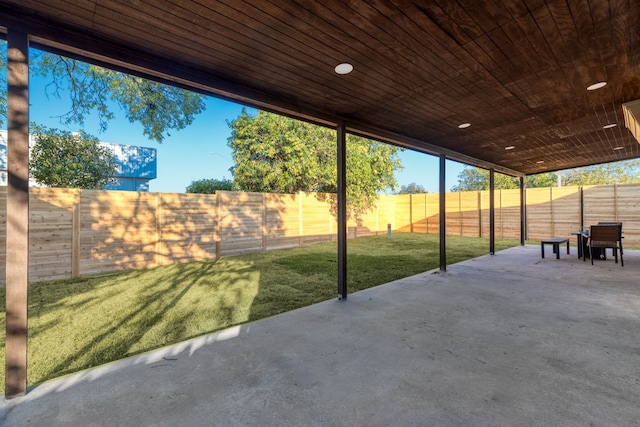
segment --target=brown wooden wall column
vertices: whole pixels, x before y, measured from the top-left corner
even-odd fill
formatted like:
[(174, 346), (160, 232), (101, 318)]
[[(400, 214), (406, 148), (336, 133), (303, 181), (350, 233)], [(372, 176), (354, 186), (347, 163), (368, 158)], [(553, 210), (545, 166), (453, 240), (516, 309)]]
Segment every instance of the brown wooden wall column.
[(346, 177), (346, 131), (344, 125), (337, 126), (337, 229), (337, 240), (338, 246), (337, 250), (338, 278), (338, 300), (345, 300), (347, 297), (347, 236)]
[(492, 167), (489, 171), (489, 177), (490, 209), (489, 213), (490, 237), (490, 249), (489, 251), (491, 255), (495, 255), (495, 172)]
[(26, 393), (27, 363), (27, 301), (28, 279), (28, 234), (29, 200), (28, 165), (29, 135), (28, 68), (28, 34), (10, 27), (7, 32), (8, 71), (7, 116), (8, 121), (7, 160), (8, 179), (7, 190), (6, 265), (6, 346), (5, 397), (12, 398)]
[(439, 230), (439, 248), (440, 270), (442, 272), (446, 271), (446, 193), (446, 156), (442, 154), (440, 155), (439, 170), (439, 221), (440, 225)]

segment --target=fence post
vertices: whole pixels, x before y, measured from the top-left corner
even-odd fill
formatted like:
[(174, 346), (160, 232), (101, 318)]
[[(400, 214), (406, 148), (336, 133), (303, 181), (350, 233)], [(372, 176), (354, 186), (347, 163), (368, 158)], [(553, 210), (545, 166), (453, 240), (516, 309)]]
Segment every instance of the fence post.
[(478, 219), (478, 237), (482, 237), (482, 193), (479, 189), (477, 192), (477, 199)]
[(499, 201), (500, 205), (500, 235), (504, 240), (504, 217), (503, 196), (503, 190), (501, 188), (500, 193)]
[(459, 230), (459, 235), (463, 237), (463, 228), (462, 207), (462, 192), (458, 192), (458, 210)]
[(409, 203), (409, 210), (410, 228), (410, 232), (413, 233), (414, 232), (413, 215), (413, 194), (409, 194), (410, 198)]
[(527, 235), (527, 195), (526, 197), (527, 188), (525, 187), (524, 178), (522, 175), (520, 178), (520, 245), (524, 246)]
[(555, 228), (554, 207), (553, 187), (550, 187), (550, 207), (551, 213), (550, 211), (551, 227), (551, 236), (555, 236)]
[(162, 216), (161, 197), (161, 193), (155, 193), (155, 219), (156, 217), (155, 226), (155, 251), (154, 262), (156, 266), (161, 265), (164, 263), (162, 251), (162, 236), (161, 232), (162, 226)]
[(579, 186), (580, 198), (580, 230), (584, 230), (584, 191), (583, 186)]
[(215, 195), (216, 199), (215, 218), (216, 220), (214, 232), (215, 250), (216, 258), (220, 258), (221, 254), (220, 227), (220, 192), (216, 190)]
[(81, 192), (73, 208), (72, 219), (72, 277), (78, 277), (80, 273), (80, 228), (80, 210)]
[(267, 197), (266, 193), (262, 193), (262, 225), (261, 229), (262, 239), (262, 251), (267, 251), (267, 236), (268, 232), (267, 227), (268, 229), (267, 222)]
[(331, 213), (331, 209), (329, 209), (328, 217), (329, 223), (329, 242), (337, 240), (335, 239), (333, 227), (334, 223), (334, 218)]
[(618, 221), (618, 199), (617, 188), (617, 184), (614, 184), (614, 198), (613, 196), (614, 202), (614, 220), (617, 221)]
[(426, 234), (429, 234), (429, 198), (427, 193), (425, 193), (425, 228)]
[(304, 237), (303, 239), (304, 231), (304, 225), (303, 200), (302, 196), (303, 192), (300, 190), (297, 194), (298, 202), (298, 218), (299, 224), (298, 228), (299, 240), (299, 246), (303, 246), (304, 242)]

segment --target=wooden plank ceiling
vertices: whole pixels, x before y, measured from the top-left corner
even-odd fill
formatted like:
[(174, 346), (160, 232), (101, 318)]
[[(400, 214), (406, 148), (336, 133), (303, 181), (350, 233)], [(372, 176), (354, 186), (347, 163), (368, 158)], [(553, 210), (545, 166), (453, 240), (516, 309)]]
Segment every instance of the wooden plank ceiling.
[[(625, 127), (621, 104), (640, 98), (640, 2), (633, 0), (447, 0), (425, 1), (393, 0), (218, 0), (4, 0), (0, 6), (0, 25), (6, 28), (17, 27), (32, 34), (34, 43), (175, 83), (240, 102), (331, 125), (344, 122), (349, 130), (431, 153), (444, 153), (476, 165), (496, 164), (496, 170), (528, 174), (640, 157), (639, 145)], [(354, 71), (346, 75), (335, 74), (334, 67), (342, 62), (353, 63)], [(589, 85), (605, 80), (607, 85), (599, 90), (587, 91)], [(464, 122), (472, 125), (464, 130), (457, 127)]]

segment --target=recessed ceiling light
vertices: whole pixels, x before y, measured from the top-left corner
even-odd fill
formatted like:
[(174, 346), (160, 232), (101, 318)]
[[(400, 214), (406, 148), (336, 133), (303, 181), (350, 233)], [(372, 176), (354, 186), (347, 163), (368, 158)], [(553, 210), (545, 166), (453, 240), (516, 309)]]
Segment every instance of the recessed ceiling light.
[(505, 147), (505, 150), (511, 150), (515, 148), (515, 146), (509, 146)]
[(335, 68), (335, 72), (338, 74), (343, 75), (348, 74), (352, 72), (354, 68), (352, 64), (348, 63), (339, 63)]
[(621, 150), (625, 148), (621, 146), (620, 146), (613, 148), (613, 150)]
[(470, 127), (472, 125), (469, 123), (463, 123), (459, 125), (458, 124), (458, 128), (462, 129)]
[(607, 82), (603, 81), (601, 82), (595, 83), (587, 87), (587, 90), (591, 91), (599, 89), (607, 85)]
[(603, 129), (609, 129), (617, 126), (617, 123), (612, 123), (608, 124), (604, 126), (603, 125)]

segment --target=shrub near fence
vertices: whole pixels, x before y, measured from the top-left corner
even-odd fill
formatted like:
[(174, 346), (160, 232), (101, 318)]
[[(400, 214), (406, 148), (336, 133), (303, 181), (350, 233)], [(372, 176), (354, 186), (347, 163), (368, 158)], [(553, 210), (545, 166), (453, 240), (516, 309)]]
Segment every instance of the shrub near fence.
[[(31, 281), (146, 267), (297, 246), (336, 240), (336, 223), (329, 201), (319, 201), (314, 193), (281, 194), (249, 193), (219, 191), (215, 195), (32, 188), (30, 192), (29, 271)], [(527, 239), (539, 239), (552, 236), (567, 236), (581, 226), (581, 215), (585, 226), (601, 221), (623, 221), (626, 246), (640, 246), (640, 185), (600, 186), (526, 189), (527, 210), (526, 225)], [(348, 238), (385, 233), (389, 223), (396, 232), (439, 233), (439, 194), (415, 194), (411, 195), (382, 195), (371, 211), (348, 223)], [(489, 237), (489, 191), (445, 194), (447, 234)], [(495, 194), (495, 222), (497, 238), (520, 238), (520, 190), (497, 190)], [(0, 232), (0, 283), (4, 284), (6, 240), (6, 187), (0, 187), (0, 214), (3, 226)]]

